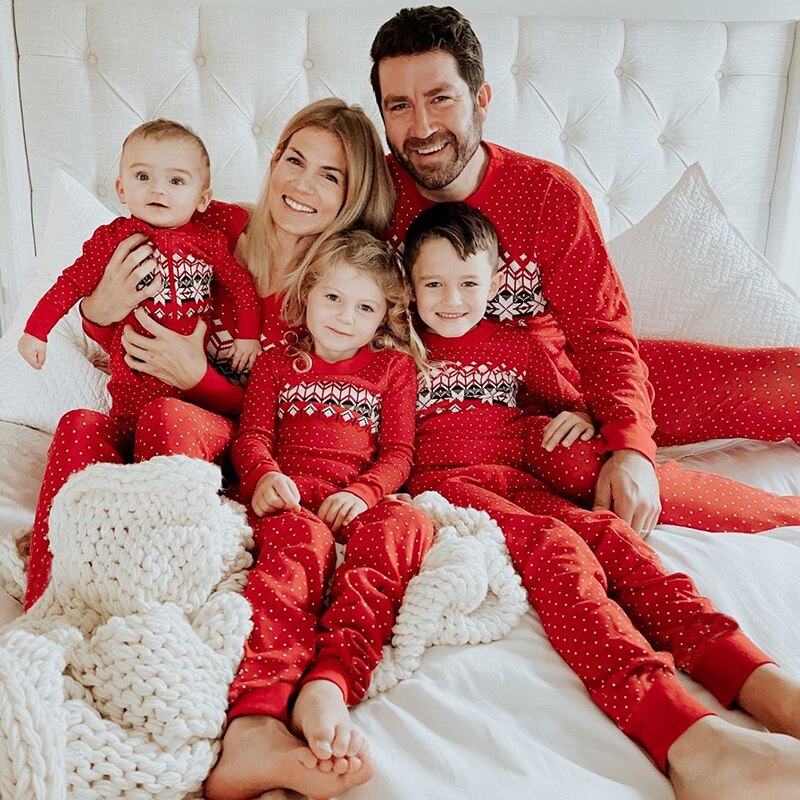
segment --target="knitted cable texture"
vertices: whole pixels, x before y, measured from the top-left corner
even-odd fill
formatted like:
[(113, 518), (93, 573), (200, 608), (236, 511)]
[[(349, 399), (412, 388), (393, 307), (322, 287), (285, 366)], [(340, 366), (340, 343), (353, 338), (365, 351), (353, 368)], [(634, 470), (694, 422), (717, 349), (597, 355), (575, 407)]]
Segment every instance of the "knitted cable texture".
[(436, 529), (435, 540), (423, 563), (420, 573), (410, 581), (394, 628), (392, 644), (384, 648), (382, 660), (373, 674), (367, 697), (371, 697), (392, 687), (412, 674), (419, 667), (424, 649), (435, 644), (460, 645), (488, 642), (505, 637), (528, 608), (525, 592), (511, 562), (504, 538), (496, 522), (482, 511), (454, 506), (436, 492), (425, 492), (415, 498), (413, 503), (430, 517)]
[[(215, 466), (180, 455), (132, 465), (97, 464), (73, 476), (54, 500), (50, 521), (50, 542), (53, 558), (51, 583), (34, 608), (0, 632), (0, 797), (6, 800), (99, 800), (107, 798), (181, 800), (200, 797), (201, 784), (218, 755), (227, 704), (227, 689), (237, 668), (250, 625), (250, 607), (241, 595), (252, 560), (246, 549), (253, 544), (242, 506), (219, 498), (220, 472)], [(412, 675), (429, 645), (488, 642), (505, 636), (527, 608), (524, 590), (513, 568), (501, 532), (485, 512), (454, 507), (441, 496), (429, 491), (413, 501), (433, 519), (437, 534), (419, 575), (410, 582), (389, 646), (372, 680), (369, 698)], [(275, 800), (300, 796), (276, 790), (263, 796)]]
[(49, 528), (53, 563), (51, 585), (29, 613), (8, 625), (0, 636), (0, 796), (5, 800), (97, 800), (107, 798), (178, 800), (200, 796), (201, 784), (218, 754), (227, 705), (227, 689), (237, 668), (250, 627), (250, 607), (241, 595), (251, 561), (252, 536), (239, 505), (219, 499), (220, 473), (216, 466), (177, 455), (134, 465), (97, 464), (72, 477), (54, 501)]

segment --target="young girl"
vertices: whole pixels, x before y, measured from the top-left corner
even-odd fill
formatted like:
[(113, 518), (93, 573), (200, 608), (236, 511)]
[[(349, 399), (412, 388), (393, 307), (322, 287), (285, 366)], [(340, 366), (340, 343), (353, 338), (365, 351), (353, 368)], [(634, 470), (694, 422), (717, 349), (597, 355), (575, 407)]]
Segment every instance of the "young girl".
[[(432, 524), (414, 507), (385, 498), (403, 485), (411, 469), (416, 389), (415, 353), (407, 309), (408, 291), (399, 267), (387, 246), (365, 231), (334, 235), (315, 252), (314, 257), (290, 276), (284, 302), (285, 321), (301, 331), (294, 345), (262, 353), (253, 369), (232, 454), (245, 500), (249, 502), (258, 555), (245, 592), (253, 608), (254, 628), (230, 692), (231, 708), (221, 758), (205, 783), (210, 800), (253, 797), (273, 787), (290, 788), (317, 798), (328, 798), (369, 779), (373, 770), (363, 740), (351, 724), (347, 707), (361, 701), (390, 634), (406, 585), (418, 571), (432, 538)], [(335, 542), (346, 544), (344, 562), (335, 570)], [(325, 590), (332, 577), (329, 604), (323, 612)]]
[[(593, 701), (669, 775), (679, 800), (748, 800), (753, 797), (795, 798), (800, 780), (800, 683), (785, 674), (743, 634), (734, 620), (718, 612), (685, 575), (667, 573), (657, 556), (628, 525), (609, 511), (593, 512), (578, 508), (522, 469), (527, 412), (541, 413), (554, 406), (580, 409), (580, 397), (555, 368), (546, 351), (520, 329), (483, 319), (488, 301), (497, 290), (497, 237), (483, 213), (462, 203), (446, 203), (423, 212), (411, 226), (405, 242), (405, 257), (425, 346), (431, 362), (431, 381), (419, 393), (415, 467), (409, 486), (411, 493), (434, 489), (456, 504), (485, 510), (501, 525), (515, 566), (553, 646), (584, 683)], [(769, 729), (790, 736), (752, 732), (726, 723), (687, 692), (675, 674), (676, 665), (707, 687), (724, 706), (738, 704)], [(566, 428), (583, 431), (579, 415)]]

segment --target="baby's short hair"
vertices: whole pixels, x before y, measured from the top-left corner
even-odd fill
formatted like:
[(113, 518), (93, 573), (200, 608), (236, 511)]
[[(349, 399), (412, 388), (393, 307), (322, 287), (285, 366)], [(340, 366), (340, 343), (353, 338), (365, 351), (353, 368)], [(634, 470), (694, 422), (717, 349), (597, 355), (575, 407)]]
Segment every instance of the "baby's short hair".
[(499, 249), (497, 233), (493, 225), (483, 212), (463, 202), (444, 202), (435, 205), (421, 213), (411, 224), (405, 238), (403, 255), (407, 273), (410, 279), (413, 266), (423, 245), (430, 240), (443, 239), (449, 242), (462, 260), (481, 252), (488, 253), (496, 268), (499, 260)]
[(181, 139), (195, 143), (199, 148), (207, 173), (207, 182), (210, 182), (210, 158), (206, 147), (202, 139), (189, 127), (181, 123), (164, 118), (157, 118), (143, 123), (130, 132), (123, 142), (122, 149), (124, 150), (128, 143), (136, 139), (154, 139), (158, 141), (165, 139)]

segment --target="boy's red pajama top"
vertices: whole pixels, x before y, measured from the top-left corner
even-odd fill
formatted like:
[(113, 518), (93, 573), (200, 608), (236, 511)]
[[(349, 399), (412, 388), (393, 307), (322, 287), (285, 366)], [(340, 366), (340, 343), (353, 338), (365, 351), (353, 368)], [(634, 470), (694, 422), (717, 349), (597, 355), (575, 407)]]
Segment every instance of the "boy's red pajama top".
[[(289, 702), (302, 683), (323, 678), (338, 684), (348, 705), (361, 700), (391, 632), (407, 582), (417, 573), (432, 538), (432, 525), (422, 512), (407, 504), (380, 499), (402, 487), (411, 469), (417, 373), (410, 357), (395, 351), (364, 348), (351, 359), (330, 365), (314, 355), (310, 371), (297, 372), (294, 359), (280, 346), (260, 355), (252, 372), (232, 453), (245, 499), (250, 499), (261, 477), (276, 470), (292, 477), (300, 490), (303, 509), (251, 518), (259, 554), (245, 593), (252, 606), (254, 627), (246, 646), (244, 659), (230, 690), (231, 718), (245, 714), (266, 714), (288, 722)], [(334, 535), (314, 513), (329, 494), (344, 490), (360, 497), (369, 507), (335, 536), (346, 545), (344, 563), (335, 571)], [(323, 613), (325, 587), (334, 575), (328, 607)]]
[[(91, 294), (99, 282), (116, 248), (122, 240), (135, 233), (145, 233), (155, 248), (153, 278), (163, 278), (163, 287), (155, 297), (142, 301), (141, 305), (158, 323), (185, 335), (193, 331), (199, 319), (210, 320), (212, 283), (216, 283), (231, 299), (236, 318), (235, 338), (258, 339), (261, 330), (260, 305), (251, 275), (233, 257), (228, 249), (228, 241), (223, 233), (194, 220), (176, 229), (155, 228), (138, 219), (121, 217), (98, 229), (84, 245), (82, 255), (63, 272), (38, 303), (26, 325), (25, 331), (45, 342), (51, 329), (80, 299)], [(180, 391), (157, 379), (131, 369), (124, 361), (125, 353), (121, 340), (124, 325), (130, 325), (139, 333), (147, 335), (132, 313), (105, 334), (110, 356), (111, 379), (108, 386), (112, 399), (112, 416), (132, 425), (144, 406), (152, 399), (162, 396), (181, 396)]]
[[(633, 330), (630, 306), (607, 251), (592, 203), (583, 186), (561, 166), (483, 141), (489, 162), (481, 184), (465, 202), (485, 213), (498, 231), (503, 280), (500, 291), (486, 313), (492, 318), (524, 324), (552, 351), (563, 374), (584, 394), (589, 411), (601, 426), (597, 445), (605, 450), (636, 449), (652, 460), (656, 444), (672, 444), (739, 436), (777, 441), (789, 436), (800, 442), (800, 348), (740, 349), (688, 342), (652, 341), (637, 343)], [(387, 159), (397, 193), (394, 218), (388, 234), (389, 242), (400, 248), (412, 221), (434, 202), (421, 195), (413, 180), (391, 155)]]
[(698, 593), (688, 576), (668, 573), (654, 552), (613, 513), (586, 511), (559, 497), (546, 485), (522, 470), (524, 408), (558, 410), (577, 401), (546, 354), (525, 331), (485, 320), (465, 336), (449, 339), (425, 332), (423, 339), (430, 360), (436, 363), (429, 386), (420, 381), (415, 465), (409, 485), (412, 495), (425, 490), (439, 491), (454, 504), (486, 510), (498, 523), (505, 536), (514, 565), (554, 647), (584, 683), (592, 699), (630, 736), (643, 745), (663, 770), (670, 745), (691, 725), (711, 711), (687, 694), (674, 673), (675, 664), (709, 688), (724, 705), (733, 703), (744, 681), (756, 667), (770, 660), (740, 632), (734, 620), (720, 613)]

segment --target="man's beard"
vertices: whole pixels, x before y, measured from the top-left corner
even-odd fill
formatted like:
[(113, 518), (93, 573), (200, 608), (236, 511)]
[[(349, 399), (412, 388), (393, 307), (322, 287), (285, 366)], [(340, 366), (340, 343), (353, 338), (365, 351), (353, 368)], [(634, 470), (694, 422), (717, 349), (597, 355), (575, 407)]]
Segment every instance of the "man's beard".
[[(421, 188), (433, 191), (446, 187), (458, 178), (480, 145), (482, 131), (480, 122), (478, 109), (474, 108), (473, 116), (469, 128), (463, 137), (459, 138), (449, 131), (434, 134), (426, 139), (408, 139), (403, 143), (402, 150), (389, 141), (390, 151)], [(420, 168), (412, 159), (411, 152), (421, 149), (425, 149), (443, 144), (449, 145), (448, 159), (443, 163)]]

